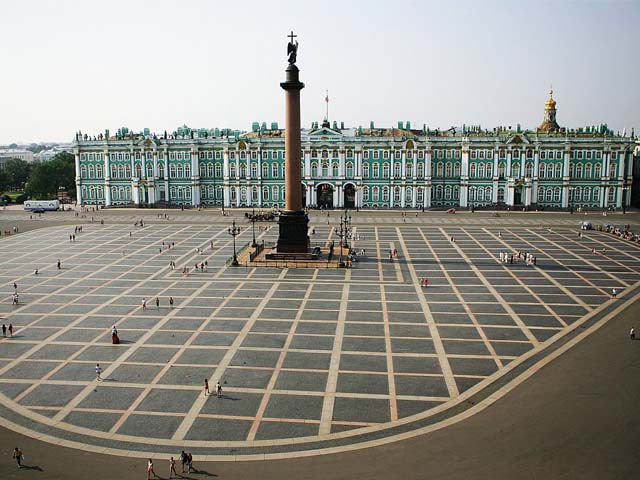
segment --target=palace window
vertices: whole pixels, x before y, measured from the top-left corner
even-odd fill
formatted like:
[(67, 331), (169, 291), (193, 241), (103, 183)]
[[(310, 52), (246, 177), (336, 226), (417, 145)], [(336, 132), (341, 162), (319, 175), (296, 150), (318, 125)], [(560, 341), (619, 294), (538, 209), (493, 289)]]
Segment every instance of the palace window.
[(417, 156), (419, 160), (425, 159), (424, 158), (425, 152), (423, 150), (419, 150)]
[(88, 168), (88, 178), (95, 178), (94, 166), (93, 165), (89, 165)]
[(375, 186), (372, 190), (373, 196), (373, 201), (379, 201), (379, 187)]
[(609, 187), (608, 192), (607, 201), (609, 205), (612, 205), (615, 201), (615, 191), (614, 187)]
[(318, 166), (317, 162), (313, 162), (312, 164), (311, 162), (311, 177), (316, 178), (318, 175)]
[(258, 191), (257, 187), (253, 187), (251, 190), (251, 200), (253, 203), (258, 202)]
[(369, 187), (365, 186), (363, 189), (363, 200), (364, 202), (368, 202), (369, 201), (370, 191)]
[(407, 203), (411, 203), (413, 198), (413, 191), (412, 187), (406, 187), (405, 192), (405, 202)]
[(441, 185), (437, 185), (435, 189), (436, 190), (433, 190), (435, 199), (441, 200), (443, 196), (443, 186)]
[(473, 163), (470, 166), (470, 178), (475, 178), (477, 174), (476, 165), (477, 164)]
[(582, 178), (583, 178), (583, 165), (581, 164), (577, 164), (575, 167), (575, 177), (579, 179)]
[(419, 177), (423, 177), (424, 175), (424, 163), (421, 162), (417, 164), (417, 176)]
[(393, 199), (394, 203), (399, 203), (401, 198), (401, 192), (400, 187), (396, 187), (394, 188), (394, 192)]
[(585, 178), (590, 179), (592, 178), (592, 165), (591, 163), (587, 163), (585, 167)]
[(504, 201), (505, 191), (503, 187), (499, 187), (498, 189), (497, 202), (500, 203), (504, 203)]
[(329, 162), (325, 161), (323, 161), (321, 167), (322, 173), (321, 171), (321, 176), (324, 177), (328, 177), (329, 173)]
[(378, 150), (374, 150), (373, 153), (373, 159), (379, 159), (379, 152)]
[(441, 178), (442, 176), (443, 178), (443, 172), (444, 166), (443, 162), (438, 162), (436, 165), (436, 176)]
[(486, 165), (486, 173), (487, 177), (491, 178), (493, 175), (493, 163), (489, 162)]
[(389, 187), (385, 187), (387, 186), (383, 187), (382, 197), (382, 201), (384, 202), (388, 202), (389, 200)]
[(256, 178), (258, 175), (258, 167), (257, 163), (252, 163), (251, 166), (251, 177)]
[(370, 167), (368, 163), (364, 163), (362, 166), (362, 171), (364, 179), (365, 178), (370, 178)]
[[(378, 164), (377, 162), (372, 165), (373, 177), (374, 178), (380, 178), (380, 173), (379, 162)], [(364, 164), (367, 165), (369, 164)]]
[(275, 202), (279, 201), (279, 187), (277, 186), (273, 186), (272, 189), (272, 200)]
[(413, 162), (410, 162), (406, 163), (406, 173), (407, 177), (413, 177)]
[(600, 179), (602, 176), (602, 165), (598, 163), (595, 167), (595, 175), (596, 179)]
[(335, 177), (339, 176), (339, 166), (338, 162), (333, 162), (332, 165), (332, 175)]
[(229, 163), (229, 176), (235, 178), (237, 175), (236, 165), (235, 163), (231, 163), (230, 165)]
[(532, 177), (533, 175), (533, 163), (529, 162), (528, 161), (525, 165), (525, 177)]
[(453, 168), (454, 166), (453, 176), (456, 177), (460, 177), (461, 167), (461, 163), (459, 162), (455, 162)]
[(612, 162), (610, 165), (609, 173), (609, 177), (614, 178), (616, 175), (616, 164)]
[(263, 187), (262, 190), (262, 201), (264, 202), (269, 200), (269, 188), (267, 187)]
[(262, 166), (262, 177), (266, 179), (267, 177), (268, 179), (269, 167), (267, 163), (263, 163)]
[(390, 166), (388, 163), (384, 163), (383, 166), (383, 178), (389, 178), (390, 174)]
[(354, 166), (353, 162), (347, 162), (346, 165), (346, 176), (350, 178), (352, 178), (354, 174)]
[(600, 200), (600, 188), (596, 187), (595, 186), (593, 193), (593, 201), (595, 202), (599, 202)]
[(347, 150), (346, 151), (346, 158), (351, 159), (352, 159), (354, 155), (353, 154), (353, 150), (349, 149)]
[(395, 162), (394, 165), (394, 177), (397, 178), (401, 177), (402, 175), (402, 166), (400, 162)]
[(191, 178), (191, 168), (190, 164), (185, 164), (184, 168), (185, 172), (185, 177), (189, 178), (190, 176)]
[(555, 166), (555, 178), (556, 178), (560, 179), (562, 176), (562, 165), (561, 163), (557, 163)]
[(245, 203), (246, 203), (247, 197), (246, 187), (241, 187), (240, 190), (240, 202)]
[(222, 177), (222, 164), (218, 163), (216, 163), (214, 167), (215, 175), (215, 177), (219, 178)]
[(422, 187), (418, 187), (417, 191), (416, 200), (418, 204), (422, 204), (424, 201), (424, 190)]
[(154, 176), (153, 173), (153, 164), (149, 163), (146, 166), (146, 176), (149, 178)]
[(245, 163), (240, 163), (239, 171), (240, 175), (239, 174), (240, 178), (246, 178), (247, 169)]
[(81, 178), (87, 178), (87, 170), (85, 165), (81, 165), (80, 168), (80, 174)]
[(272, 167), (271, 178), (278, 178), (279, 169), (278, 168), (278, 164), (276, 163), (272, 163)]
[(201, 177), (206, 177), (206, 164), (200, 163), (199, 168), (199, 173)]
[(363, 153), (363, 159), (369, 159), (369, 152), (368, 150), (364, 150)]
[(135, 165), (136, 176), (137, 178), (141, 178), (142, 174), (142, 169), (141, 164), (137, 163)]
[(479, 163), (478, 166), (478, 177), (480, 178), (484, 178), (486, 177), (485, 164), (483, 163)]
[(388, 150), (383, 150), (383, 159), (389, 159), (389, 157), (390, 155)]
[(400, 150), (396, 150), (394, 153), (394, 158), (397, 160), (401, 159), (401, 152)]
[(445, 176), (446, 178), (450, 178), (452, 174), (452, 166), (450, 162), (447, 162), (445, 165)]
[(448, 186), (445, 186), (444, 193), (445, 200), (451, 200), (452, 187), (450, 185), (446, 185)]

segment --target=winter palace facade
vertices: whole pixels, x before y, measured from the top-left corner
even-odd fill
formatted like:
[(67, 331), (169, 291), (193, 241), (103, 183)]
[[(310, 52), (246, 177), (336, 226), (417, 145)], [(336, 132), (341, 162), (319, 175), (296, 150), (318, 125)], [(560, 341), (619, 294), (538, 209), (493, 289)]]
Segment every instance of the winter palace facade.
[[(303, 200), (307, 207), (342, 208), (369, 208), (498, 207), (559, 209), (564, 208), (619, 208), (630, 203), (633, 150), (635, 145), (634, 136), (616, 135), (605, 125), (572, 130), (559, 127), (556, 121), (556, 103), (551, 94), (545, 105), (543, 123), (535, 130), (497, 128), (489, 131), (467, 126), (448, 130), (412, 129), (410, 123), (399, 122), (397, 128), (376, 128), (372, 121), (369, 128), (346, 128), (325, 121), (302, 131), (302, 160)], [(153, 135), (148, 132), (134, 133), (123, 127), (113, 136), (108, 131), (95, 137), (77, 134), (73, 145), (76, 163), (77, 203), (88, 205), (165, 205), (271, 208), (284, 206), (284, 132), (278, 126), (254, 123), (250, 132), (180, 128), (170, 135)]]

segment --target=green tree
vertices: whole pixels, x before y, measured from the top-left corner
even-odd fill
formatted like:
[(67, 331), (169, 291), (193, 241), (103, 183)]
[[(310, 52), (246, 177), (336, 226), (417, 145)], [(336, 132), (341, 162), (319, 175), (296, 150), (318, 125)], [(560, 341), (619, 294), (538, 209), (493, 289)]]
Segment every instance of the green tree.
[(7, 178), (7, 188), (22, 189), (29, 176), (30, 170), (30, 164), (20, 159), (9, 159), (4, 165), (3, 169)]
[(0, 168), (0, 192), (1, 192), (8, 188), (8, 177), (6, 173), (3, 168)]
[(65, 152), (61, 152), (48, 162), (37, 164), (33, 167), (31, 174), (27, 183), (26, 191), (33, 199), (53, 199), (57, 198), (58, 187), (64, 187), (71, 197), (75, 197), (75, 161), (73, 155)]

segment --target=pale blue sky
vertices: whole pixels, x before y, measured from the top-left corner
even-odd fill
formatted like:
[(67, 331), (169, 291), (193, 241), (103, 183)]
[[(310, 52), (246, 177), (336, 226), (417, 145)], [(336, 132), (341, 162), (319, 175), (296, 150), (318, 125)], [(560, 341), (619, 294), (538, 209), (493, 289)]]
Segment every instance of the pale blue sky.
[(571, 128), (605, 122), (616, 130), (639, 128), (640, 80), (640, 2), (484, 1), (473, 2), (385, 1), (191, 1), (148, 0), (70, 1), (0, 0), (0, 142), (69, 141), (77, 130), (93, 134), (125, 125), (134, 130), (171, 131), (184, 123), (192, 127), (250, 129), (252, 121), (284, 122), (284, 93), (279, 87), (286, 65), (286, 34), (293, 28), (299, 37), (298, 65), (307, 88), (302, 91), (302, 126), (323, 118), (325, 89), (330, 90), (330, 120), (344, 121), (347, 126), (367, 126), (372, 119), (378, 127), (395, 125), (398, 120), (411, 121), (412, 125), (447, 128), (453, 125), (480, 124), (485, 128), (520, 124), (534, 129), (541, 121), (549, 84), (553, 82), (560, 124)]

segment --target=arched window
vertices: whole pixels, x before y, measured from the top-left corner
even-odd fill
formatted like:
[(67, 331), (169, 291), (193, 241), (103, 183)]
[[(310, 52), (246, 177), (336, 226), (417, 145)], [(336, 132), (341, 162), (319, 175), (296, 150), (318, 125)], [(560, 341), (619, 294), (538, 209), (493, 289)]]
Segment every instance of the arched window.
[(505, 177), (506, 167), (506, 163), (502, 162), (501, 161), (498, 165), (498, 176), (501, 178)]
[(234, 202), (237, 200), (237, 195), (236, 188), (234, 187), (230, 187), (229, 194), (230, 192), (230, 200)]
[(497, 202), (500, 203), (504, 203), (504, 200), (505, 192), (503, 187), (499, 187), (498, 189)]
[(153, 164), (151, 163), (147, 163), (146, 166), (146, 176), (149, 177), (147, 178), (155, 176), (153, 174)]
[(207, 163), (207, 169), (206, 167), (207, 177), (212, 178), (215, 176), (215, 172), (214, 165), (213, 163)]
[(424, 163), (421, 162), (417, 164), (417, 177), (421, 178), (424, 177)]
[(548, 203), (552, 203), (553, 199), (553, 190), (551, 187), (547, 187), (545, 193), (545, 201)]
[(469, 200), (471, 201), (475, 201), (476, 199), (476, 188), (477, 187), (473, 186), (469, 188)]
[(101, 164), (97, 164), (99, 165), (96, 165), (96, 178), (103, 178), (103, 168)]
[(512, 164), (511, 176), (515, 177), (519, 177), (520, 175), (520, 163), (516, 162)]
[(444, 193), (445, 200), (451, 200), (452, 187), (450, 185), (446, 185), (448, 186), (445, 186)]
[(609, 205), (612, 205), (615, 201), (615, 188), (613, 187), (609, 187), (608, 191), (608, 195), (607, 200)]
[(237, 171), (236, 164), (234, 163), (230, 163), (229, 166), (229, 176), (233, 178), (236, 178), (237, 176)]
[(240, 163), (239, 172), (240, 179), (241, 178), (246, 178), (247, 169), (245, 163)]
[(191, 168), (190, 164), (185, 164), (184, 167), (184, 175), (186, 178), (190, 178), (191, 176)]
[(80, 168), (80, 177), (83, 178), (87, 178), (87, 170), (85, 165), (81, 165)]
[(539, 178), (546, 178), (546, 167), (544, 164), (540, 163), (539, 166), (538, 174)]
[(179, 178), (183, 178), (183, 167), (180, 163), (177, 167), (176, 172), (177, 170), (177, 177)]
[(422, 204), (424, 201), (424, 188), (420, 187), (418, 187), (417, 191), (416, 200), (418, 204)]
[(451, 178), (452, 174), (452, 166), (450, 162), (447, 162), (445, 165), (445, 178)]
[(574, 201), (577, 202), (581, 202), (582, 200), (582, 188), (580, 187), (576, 187), (574, 191)]
[(592, 178), (593, 171), (592, 170), (592, 165), (591, 163), (587, 163), (585, 167), (585, 178), (590, 179)]
[(593, 191), (593, 201), (595, 202), (599, 202), (600, 200), (600, 189), (599, 187), (595, 187)]
[(379, 187), (376, 186), (372, 188), (372, 191), (373, 201), (379, 201), (380, 191)]
[(340, 175), (339, 170), (339, 163), (337, 162), (333, 162), (332, 165), (332, 174), (335, 178), (336, 177)]
[(555, 187), (554, 190), (554, 202), (560, 202), (561, 198), (561, 191), (560, 187)]
[(577, 164), (575, 168), (575, 178), (583, 178), (583, 165), (581, 164)]
[(251, 177), (256, 178), (258, 175), (258, 166), (256, 162), (255, 162), (251, 164)]
[(471, 163), (470, 168), (470, 178), (476, 178), (477, 172), (476, 164), (475, 163)]
[(460, 177), (461, 168), (461, 164), (460, 162), (456, 162), (454, 163), (454, 167), (453, 176), (456, 177)]
[(311, 176), (312, 178), (316, 178), (318, 175), (318, 163), (316, 162), (312, 162), (311, 165)]
[(272, 199), (274, 202), (278, 202), (279, 200), (279, 190), (278, 186), (273, 186), (272, 189)]
[(435, 199), (441, 200), (443, 197), (443, 186), (441, 185), (437, 185), (434, 191)]
[(329, 162), (325, 161), (324, 160), (321, 164), (321, 176), (323, 177), (327, 177), (329, 174)]
[(268, 200), (269, 198), (269, 188), (265, 186), (265, 187), (262, 188), (262, 201), (264, 202)]
[(407, 162), (406, 165), (406, 176), (409, 177), (413, 177), (413, 162)]
[(492, 170), (493, 172), (493, 163), (489, 162), (487, 163), (486, 164), (486, 175), (489, 179), (490, 178), (493, 176)]
[(562, 178), (562, 163), (557, 163), (555, 166), (555, 173), (554, 177), (558, 179)]
[(401, 198), (401, 192), (400, 187), (395, 187), (394, 190), (394, 197), (393, 199), (394, 203), (399, 203)]
[(365, 186), (364, 188), (363, 186), (363, 200), (364, 202), (368, 202), (370, 197), (370, 191), (369, 187)]
[(531, 178), (533, 175), (533, 164), (534, 163), (528, 162), (526, 163), (525, 164), (525, 177)]
[(364, 163), (362, 166), (363, 177), (366, 178), (370, 178), (370, 166), (368, 163)]
[(600, 179), (602, 176), (602, 165), (598, 163), (595, 167), (595, 175), (596, 179)]
[(456, 185), (453, 189), (453, 199), (456, 201), (458, 201), (460, 196), (460, 187)]
[(98, 186), (97, 189), (97, 195), (99, 199), (103, 199), (104, 195), (103, 192), (103, 188), (102, 186)]
[(136, 163), (135, 166), (135, 170), (136, 176), (137, 178), (141, 178), (142, 174), (142, 167), (140, 163)]
[(241, 187), (240, 190), (240, 202), (244, 202), (243, 203), (247, 201), (247, 194), (246, 187)]
[(615, 163), (612, 162), (610, 165), (609, 173), (609, 177), (611, 178), (615, 178), (616, 176), (617, 167)]
[(485, 198), (486, 202), (492, 202), (492, 187), (487, 186), (486, 188), (485, 186)]
[(89, 198), (91, 199), (95, 199), (95, 188), (94, 186), (90, 186), (89, 189)]
[(413, 196), (413, 188), (411, 187), (406, 187), (405, 192), (405, 201), (408, 203), (412, 202)]
[(110, 168), (110, 174), (111, 178), (117, 178), (118, 176), (118, 169), (115, 165), (111, 165)]
[(200, 163), (199, 168), (199, 175), (202, 177), (206, 177), (207, 175), (206, 168), (206, 164), (202, 163)]
[(585, 187), (584, 189), (583, 198), (584, 202), (590, 202), (591, 200), (591, 188), (589, 187)]
[(387, 163), (383, 163), (383, 178), (389, 178), (390, 176), (390, 165)]
[(397, 178), (401, 177), (402, 173), (402, 167), (400, 162), (394, 162), (394, 172), (393, 174), (395, 178)]
[(164, 163), (160, 162), (159, 164), (158, 162), (158, 173), (159, 179), (164, 179), (166, 173), (165, 171), (165, 167)]
[(388, 202), (389, 200), (390, 193), (389, 192), (389, 187), (384, 186), (382, 192), (382, 201), (384, 202)]
[(350, 178), (352, 178), (354, 175), (354, 166), (353, 162), (347, 162), (346, 165), (346, 176)]
[(276, 163), (272, 163), (272, 172), (271, 178), (278, 178), (279, 169), (278, 168), (278, 164)]
[(482, 188), (478, 188), (477, 193), (477, 198), (478, 202), (484, 202), (484, 189)]

